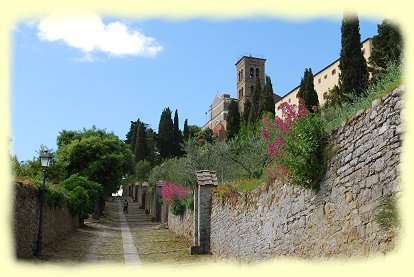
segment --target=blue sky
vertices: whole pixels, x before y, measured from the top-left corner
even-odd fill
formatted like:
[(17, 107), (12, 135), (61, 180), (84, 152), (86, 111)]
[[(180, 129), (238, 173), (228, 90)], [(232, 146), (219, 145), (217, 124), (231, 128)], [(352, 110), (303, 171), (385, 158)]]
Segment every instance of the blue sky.
[[(41, 144), (56, 150), (56, 138), (61, 130), (79, 130), (93, 126), (111, 131), (124, 140), (131, 121), (139, 118), (157, 131), (161, 113), (164, 108), (178, 109), (181, 130), (186, 117), (190, 124), (201, 126), (206, 123), (206, 113), (216, 94), (228, 93), (236, 98), (236, 73), (235, 64), (242, 55), (249, 54), (267, 59), (265, 66), (266, 74), (271, 77), (275, 93), (282, 96), (299, 84), (305, 68), (310, 67), (316, 73), (339, 57), (341, 19), (323, 18), (297, 21), (274, 18), (259, 18), (223, 20), (198, 19), (186, 20), (169, 20), (159, 19), (145, 20), (102, 17), (95, 15), (84, 21), (77, 20), (63, 23), (51, 17), (19, 22), (13, 29), (11, 97), (12, 140), (13, 152), (21, 160), (28, 160), (34, 157)], [(360, 18), (361, 41), (376, 34), (381, 18), (373, 19)]]

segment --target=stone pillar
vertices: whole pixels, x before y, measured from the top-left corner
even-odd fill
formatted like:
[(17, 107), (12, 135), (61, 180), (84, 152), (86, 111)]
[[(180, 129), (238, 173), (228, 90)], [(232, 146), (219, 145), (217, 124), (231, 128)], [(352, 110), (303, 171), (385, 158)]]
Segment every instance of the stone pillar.
[(217, 185), (217, 179), (215, 171), (202, 170), (204, 171), (197, 171), (196, 174), (197, 183), (194, 192), (194, 245), (190, 249), (190, 254), (210, 254), (210, 245), (211, 205), (212, 207), (211, 189)]
[(161, 221), (161, 205), (160, 201), (162, 198), (162, 183), (163, 185), (164, 181), (157, 181), (154, 193), (153, 204), (153, 215), (154, 221)]
[(147, 198), (148, 199), (147, 195), (148, 191), (148, 182), (147, 184), (146, 182), (142, 184), (142, 209), (144, 209), (146, 214), (150, 213), (149, 212), (149, 209), (147, 208), (148, 204)]

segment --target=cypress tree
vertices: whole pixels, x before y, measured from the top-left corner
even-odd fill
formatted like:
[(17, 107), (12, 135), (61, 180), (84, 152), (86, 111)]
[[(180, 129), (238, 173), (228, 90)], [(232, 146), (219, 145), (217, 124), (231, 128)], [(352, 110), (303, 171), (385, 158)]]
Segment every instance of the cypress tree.
[(259, 77), (258, 79), (257, 77), (256, 80), (254, 90), (252, 97), (251, 107), (248, 118), (248, 122), (254, 124), (258, 121), (259, 113), (259, 100), (261, 93), (262, 90)]
[(359, 96), (365, 93), (368, 85), (368, 79), (369, 77), (366, 62), (361, 50), (361, 46), (359, 28), (359, 20), (357, 16), (345, 16), (344, 14), (341, 27), (341, 42), (340, 63), (339, 67), (341, 71), (340, 80), (340, 89), (342, 94), (352, 94), (356, 96)]
[(183, 132), (183, 138), (186, 142), (189, 139), (190, 135), (189, 127), (188, 126), (188, 119), (185, 119), (184, 123)]
[(171, 111), (169, 108), (165, 108), (162, 113), (160, 119), (158, 131), (158, 138), (157, 140), (158, 144), (158, 148), (161, 158), (166, 158), (174, 156), (175, 152), (174, 135), (174, 127), (173, 122), (171, 118)]
[(236, 101), (232, 100), (229, 105), (228, 109), (227, 126), (227, 140), (231, 139), (237, 135), (240, 129), (240, 115), (238, 109), (238, 105)]
[(136, 136), (136, 143), (134, 151), (135, 159), (136, 162), (147, 159), (149, 152), (147, 141), (146, 130), (144, 124), (145, 123), (139, 122), (136, 127), (137, 131)]
[(304, 77), (301, 79), (299, 91), (297, 96), (303, 99), (305, 103), (305, 106), (308, 111), (313, 112), (312, 106), (316, 106), (316, 108), (319, 104), (318, 97), (316, 92), (314, 88), (314, 77), (311, 68), (307, 69), (306, 67), (304, 74)]
[(244, 110), (242, 115), (241, 116), (242, 120), (242, 124), (243, 126), (247, 126), (249, 122), (249, 116), (251, 108), (251, 104), (249, 100), (250, 99), (246, 99), (245, 103), (244, 104)]
[(383, 20), (382, 23), (377, 25), (378, 34), (372, 38), (372, 50), (371, 55), (369, 61), (370, 64), (369, 69), (372, 73), (374, 78), (378, 78), (382, 72), (386, 69), (388, 63), (393, 63), (400, 64), (401, 60), (402, 53), (403, 47), (402, 36), (398, 26), (392, 22), (388, 20)]
[(275, 104), (273, 96), (273, 90), (271, 80), (269, 76), (266, 76), (266, 82), (265, 84), (262, 92), (259, 99), (259, 115), (258, 120), (259, 118), (260, 120), (264, 113), (269, 112), (274, 116), (275, 114)]
[(179, 129), (179, 123), (178, 112), (176, 108), (175, 112), (173, 126), (174, 124), (174, 130), (173, 128), (174, 134), (174, 140), (175, 156), (180, 156), (183, 154), (181, 149), (182, 139), (181, 131)]

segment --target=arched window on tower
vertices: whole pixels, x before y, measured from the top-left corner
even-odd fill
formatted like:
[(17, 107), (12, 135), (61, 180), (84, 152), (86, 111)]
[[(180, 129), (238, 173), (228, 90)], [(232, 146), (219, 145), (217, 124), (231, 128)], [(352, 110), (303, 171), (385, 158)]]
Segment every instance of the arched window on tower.
[(252, 66), (250, 69), (250, 77), (254, 77), (254, 70)]
[(243, 86), (241, 89), (241, 97), (243, 97)]
[(256, 77), (259, 78), (259, 68), (256, 68)]

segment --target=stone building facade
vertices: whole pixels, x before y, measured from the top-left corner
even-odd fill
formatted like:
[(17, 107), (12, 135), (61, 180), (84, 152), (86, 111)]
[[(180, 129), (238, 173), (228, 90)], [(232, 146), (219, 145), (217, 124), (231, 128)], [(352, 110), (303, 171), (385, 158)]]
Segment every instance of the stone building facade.
[[(338, 85), (339, 81), (339, 77), (340, 71), (339, 66), (340, 60), (338, 59), (333, 62), (315, 74), (314, 75), (314, 87), (317, 94), (320, 105), (323, 105), (325, 102), (330, 89), (333, 89), (335, 85)], [(278, 110), (279, 105), (284, 102), (297, 105), (298, 103), (296, 96), (299, 91), (299, 86), (297, 86), (280, 99), (275, 105), (275, 109), (276, 115), (280, 117), (282, 115), (280, 110)], [(361, 49), (364, 57), (368, 63), (368, 61), (372, 51), (372, 40), (369, 38), (362, 42), (362, 47)]]
[(201, 128), (204, 130), (208, 128), (212, 129), (214, 134), (217, 136), (220, 141), (226, 138), (226, 134), (227, 124), (228, 108), (231, 101), (236, 101), (236, 99), (231, 98), (229, 94), (223, 94), (221, 95), (216, 95), (212, 103), (209, 108), (209, 121)]

